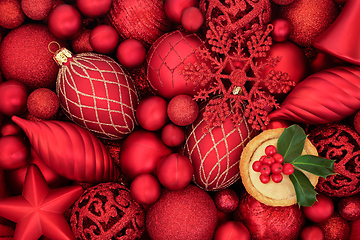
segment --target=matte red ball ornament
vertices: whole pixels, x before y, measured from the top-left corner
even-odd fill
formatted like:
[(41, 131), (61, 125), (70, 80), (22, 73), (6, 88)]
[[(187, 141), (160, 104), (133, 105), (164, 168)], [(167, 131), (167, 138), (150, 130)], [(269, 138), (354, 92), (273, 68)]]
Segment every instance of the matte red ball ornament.
[(18, 135), (22, 135), (24, 133), (20, 127), (18, 125), (11, 121), (8, 121), (1, 123), (0, 128), (0, 136)]
[(273, 120), (275, 121), (270, 121), (270, 122), (266, 127), (266, 129), (283, 128), (286, 128), (290, 126), (291, 124), (290, 122), (283, 120)]
[(338, 211), (341, 216), (345, 219), (349, 221), (356, 221), (360, 219), (360, 198), (356, 196), (350, 196), (341, 199), (338, 204)]
[(18, 27), (24, 22), (25, 18), (24, 12), (21, 8), (21, 6), (20, 1), (16, 0), (2, 0), (0, 6), (0, 26), (4, 28), (10, 29), (14, 29)]
[(12, 170), (17, 169), (23, 166), (28, 162), (30, 155), (30, 147), (29, 145), (22, 136), (4, 136), (0, 138), (0, 168), (6, 170)]
[(161, 138), (164, 143), (168, 146), (171, 147), (175, 147), (180, 145), (185, 139), (185, 134), (184, 129), (172, 123), (168, 123), (170, 124), (165, 125), (162, 130), (161, 133)]
[(330, 197), (329, 197), (325, 195), (317, 195), (316, 197), (317, 201), (310, 207), (303, 207), (303, 211), (307, 219), (308, 219), (313, 222), (318, 223), (322, 222), (328, 219), (333, 215), (334, 211), (334, 206), (333, 202)]
[(189, 185), (192, 179), (194, 171), (191, 163), (189, 159), (183, 155), (176, 153), (174, 153), (167, 156), (163, 157), (160, 161), (157, 166), (157, 176), (161, 184), (168, 189), (173, 190), (177, 190), (182, 189)]
[(151, 131), (156, 131), (161, 129), (166, 123), (168, 119), (166, 110), (167, 108), (167, 104), (166, 100), (158, 96), (150, 96), (140, 101), (140, 102), (136, 110), (136, 118), (139, 124), (145, 129)]
[(122, 147), (120, 151), (120, 167), (123, 172), (128, 178), (132, 180), (137, 176), (144, 173), (155, 173), (157, 165), (161, 158), (168, 155), (173, 151), (169, 148), (162, 142), (160, 138), (156, 133), (140, 129), (130, 134), (124, 141)]
[(67, 40), (75, 38), (80, 32), (82, 23), (82, 18), (78, 10), (74, 6), (66, 4), (60, 4), (53, 9), (50, 13), (48, 17), (48, 27), (51, 33), (57, 38)]
[(219, 211), (226, 213), (230, 213), (235, 211), (238, 206), (239, 202), (239, 198), (236, 192), (233, 190), (229, 188), (222, 190), (215, 193), (214, 200), (216, 206)]
[(29, 96), (27, 100), (27, 108), (30, 114), (31, 114), (37, 118), (44, 119), (50, 119), (54, 117), (58, 111), (59, 107), (59, 100), (55, 92), (49, 89), (45, 88), (39, 88), (32, 92)]
[(181, 17), (181, 24), (184, 28), (186, 30), (192, 32), (196, 32), (201, 28), (204, 23), (204, 18), (202, 13), (200, 9), (196, 7), (190, 7), (186, 9), (185, 9), (182, 14)]
[(324, 234), (324, 239), (329, 240), (346, 240), (349, 238), (350, 232), (350, 225), (348, 221), (343, 218), (337, 213), (335, 212), (333, 216), (327, 220), (323, 222), (318, 225), (320, 227)]
[(53, 3), (52, 1), (44, 0), (21, 0), (21, 7), (26, 16), (34, 20), (44, 20), (49, 14), (53, 7)]
[(138, 203), (144, 205), (148, 205), (152, 204), (157, 201), (160, 195), (161, 188), (157, 178), (150, 174), (140, 174), (133, 180), (130, 186), (130, 192), (133, 199)]
[(291, 26), (288, 20), (278, 18), (272, 21), (273, 29), (273, 30), (271, 33), (272, 39), (277, 42), (283, 42), (287, 40), (291, 32)]
[(171, 99), (167, 107), (167, 113), (171, 121), (175, 124), (181, 126), (186, 126), (191, 124), (197, 119), (199, 112), (199, 108), (197, 103), (191, 96), (187, 95), (177, 95)]
[(131, 69), (134, 68), (139, 67), (144, 63), (146, 56), (146, 50), (144, 45), (141, 41), (134, 39), (126, 39), (120, 43), (117, 49), (116, 54), (118, 60), (120, 64), (127, 68)]
[(109, 54), (113, 52), (114, 52), (118, 45), (119, 41), (119, 36), (116, 30), (112, 27), (108, 25), (99, 25), (92, 29), (92, 30), (90, 34), (90, 41), (89, 39), (90, 44), (94, 51), (100, 53), (105, 54)]
[(301, 232), (300, 236), (300, 240), (324, 240), (324, 234), (320, 228), (318, 226), (314, 225), (310, 225), (305, 227), (304, 227), (302, 231)]
[(91, 18), (95, 18), (104, 16), (109, 10), (112, 2), (112, 0), (76, 0), (76, 4), (82, 14), (83, 14), (87, 17)]
[(241, 222), (235, 221), (227, 221), (219, 226), (216, 230), (214, 236), (214, 240), (250, 240), (251, 238), (250, 234), (247, 228)]
[(26, 110), (26, 103), (28, 95), (28, 91), (26, 87), (23, 83), (17, 81), (13, 81), (9, 80), (11, 81), (7, 81), (0, 83), (0, 113), (10, 116), (15, 115), (19, 115), (23, 114)]
[(180, 23), (182, 14), (187, 8), (193, 7), (197, 7), (198, 5), (198, 1), (196, 0), (166, 0), (165, 3), (165, 13), (168, 18), (172, 21), (176, 23)]
[(105, 55), (90, 53), (85, 53), (74, 55), (66, 49), (59, 50), (54, 56), (60, 67), (58, 75), (56, 91), (60, 100), (60, 105), (66, 114), (71, 120), (89, 131), (93, 132), (96, 136), (107, 139), (121, 139), (133, 131), (136, 125), (135, 110), (138, 104), (138, 96), (132, 79), (122, 67), (113, 59)]

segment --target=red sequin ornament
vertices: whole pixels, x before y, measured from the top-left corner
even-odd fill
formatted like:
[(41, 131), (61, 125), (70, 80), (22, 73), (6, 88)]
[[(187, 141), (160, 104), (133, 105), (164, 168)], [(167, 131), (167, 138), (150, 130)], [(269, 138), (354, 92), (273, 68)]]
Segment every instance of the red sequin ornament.
[(226, 213), (230, 213), (234, 211), (235, 211), (238, 206), (239, 202), (239, 198), (237, 194), (234, 190), (228, 188), (217, 192), (214, 197), (214, 201), (216, 206), (219, 211)]
[(338, 211), (341, 216), (345, 219), (349, 221), (356, 221), (360, 219), (360, 198), (356, 196), (349, 196), (351, 197), (346, 197), (341, 199), (338, 204)]
[(21, 5), (20, 1), (16, 0), (2, 0), (0, 6), (0, 13), (1, 11), (0, 18), (0, 26), (9, 29), (14, 29), (18, 27), (24, 22), (25, 18), (25, 16), (23, 10), (21, 9)]
[(87, 189), (74, 204), (72, 208), (70, 221), (74, 236), (78, 239), (86, 240), (89, 239), (116, 239), (120, 238), (132, 240), (139, 239), (145, 229), (145, 214), (143, 208), (131, 198), (130, 190), (118, 183), (102, 183)]
[(326, 221), (319, 224), (318, 226), (320, 227), (324, 234), (324, 238), (327, 240), (346, 240), (349, 238), (350, 232), (350, 226), (348, 221), (341, 217), (338, 213), (334, 213), (334, 215)]
[(44, 119), (49, 119), (53, 118), (56, 114), (59, 108), (59, 100), (56, 94), (56, 93), (49, 89), (45, 88), (39, 88), (34, 91), (28, 96), (27, 103), (27, 108), (30, 114), (31, 114), (37, 118)]

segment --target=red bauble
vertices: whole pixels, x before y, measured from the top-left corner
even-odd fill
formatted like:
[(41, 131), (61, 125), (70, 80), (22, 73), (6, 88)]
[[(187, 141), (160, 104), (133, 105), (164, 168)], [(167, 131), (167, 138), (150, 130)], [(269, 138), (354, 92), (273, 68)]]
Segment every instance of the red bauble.
[(12, 170), (17, 169), (23, 166), (28, 162), (30, 155), (30, 147), (29, 145), (22, 136), (4, 136), (0, 138), (0, 168), (6, 170)]
[(92, 52), (93, 50), (93, 49), (90, 44), (90, 36), (91, 30), (87, 29), (83, 29), (76, 38), (74, 38), (71, 42), (72, 50), (73, 48), (74, 53), (79, 53)]
[(130, 192), (133, 199), (138, 203), (144, 205), (148, 205), (152, 204), (157, 201), (160, 195), (161, 189), (160, 185), (158, 181), (153, 175), (149, 174), (140, 174), (133, 180), (130, 186)]
[(310, 207), (303, 207), (303, 211), (307, 219), (311, 220), (312, 222), (319, 223), (324, 221), (328, 219), (333, 215), (334, 211), (334, 206), (333, 202), (330, 197), (329, 197), (325, 195), (317, 195), (316, 197), (317, 201)]
[(162, 141), (168, 146), (171, 147), (179, 146), (185, 139), (185, 133), (183, 129), (183, 128), (180, 127), (171, 123), (169, 123), (162, 129), (161, 136)]
[(112, 0), (76, 0), (76, 4), (82, 14), (83, 14), (87, 17), (91, 18), (95, 18), (104, 16), (109, 10), (112, 2)]
[(290, 126), (291, 125), (290, 122), (283, 120), (273, 120), (275, 121), (270, 121), (270, 122), (267, 126), (266, 124), (266, 129), (284, 128), (286, 128)]
[(21, 82), (28, 86), (32, 90), (40, 87), (53, 88), (55, 87), (56, 78), (58, 70), (57, 66), (53, 59), (53, 54), (48, 50), (54, 51), (55, 44), (49, 46), (49, 43), (53, 41), (58, 42), (61, 46), (65, 46), (65, 42), (58, 39), (53, 36), (45, 25), (39, 24), (25, 24), (11, 31), (2, 41), (0, 47), (0, 65), (1, 71), (7, 80), (16, 80)]
[(173, 191), (171, 190), (163, 189), (160, 197), (157, 202), (156, 202), (148, 208), (146, 218), (146, 228), (151, 239), (162, 240), (174, 239), (199, 240), (209, 240), (213, 239), (213, 235), (217, 226), (217, 219), (216, 208), (211, 198), (207, 193), (195, 186), (191, 185), (183, 189)]
[(123, 39), (128, 39), (132, 38), (141, 41), (147, 48), (158, 38), (168, 31), (171, 25), (165, 15), (164, 6), (164, 0), (154, 0), (150, 1), (146, 0), (113, 0), (110, 10), (107, 16), (111, 24)]
[(161, 129), (166, 123), (168, 119), (166, 110), (167, 108), (167, 104), (166, 100), (158, 96), (149, 96), (141, 101), (138, 106), (136, 110), (136, 118), (140, 126), (141, 126), (145, 129), (151, 131), (157, 131)]
[(338, 204), (338, 211), (341, 216), (345, 219), (349, 221), (356, 221), (360, 219), (360, 198), (356, 196), (349, 196), (351, 197), (346, 197), (341, 199)]
[(92, 132), (99, 137), (109, 139), (118, 139), (123, 138), (134, 130), (136, 123), (135, 116), (135, 112), (138, 102), (138, 96), (132, 79), (118, 63), (113, 59), (107, 56), (93, 53), (85, 53), (73, 55), (66, 49), (63, 49), (54, 56), (58, 56), (62, 53), (66, 54), (66, 61), (58, 60), (60, 66), (57, 84), (57, 93), (59, 97), (61, 106), (68, 117), (74, 122)]
[(48, 17), (48, 27), (51, 33), (56, 37), (60, 39), (64, 39), (66, 40), (75, 38), (80, 32), (82, 23), (82, 18), (78, 10), (74, 6), (66, 4), (62, 4), (55, 7), (50, 13)]
[(120, 151), (120, 168), (129, 179), (133, 179), (137, 176), (144, 173), (155, 173), (157, 165), (161, 158), (168, 155), (172, 152), (168, 147), (164, 145), (160, 138), (156, 133), (140, 129), (130, 134), (124, 141), (122, 147)]
[(167, 113), (171, 121), (175, 124), (181, 126), (186, 126), (191, 124), (197, 119), (199, 112), (199, 108), (195, 100), (191, 97), (187, 95), (178, 95), (174, 97), (170, 100), (170, 101), (167, 108)]
[(358, 221), (350, 222), (350, 230), (351, 228), (349, 239), (347, 240), (358, 240), (358, 239), (360, 235), (360, 220), (356, 220)]
[(70, 221), (72, 230), (76, 238), (81, 240), (96, 239), (119, 239), (119, 236), (125, 239), (134, 240), (139, 238), (145, 230), (145, 213), (142, 207), (132, 199), (129, 189), (122, 185), (117, 183), (102, 183), (87, 189), (74, 204), (72, 208)]
[(274, 207), (265, 205), (258, 201), (245, 191), (240, 197), (239, 207), (235, 212), (235, 220), (241, 220), (248, 229), (252, 238), (257, 240), (278, 239), (280, 235), (282, 239), (290, 240), (294, 240), (298, 239), (300, 233), (305, 223), (305, 217), (301, 210), (297, 204), (285, 207)]
[(25, 18), (24, 12), (21, 8), (21, 6), (20, 1), (16, 0), (2, 0), (0, 3), (0, 26), (9, 29), (14, 29), (18, 27), (24, 22)]
[(218, 210), (225, 213), (230, 213), (234, 211), (235, 211), (238, 206), (239, 202), (239, 198), (237, 194), (234, 190), (228, 188), (220, 191), (215, 194), (214, 199), (215, 204)]
[(271, 33), (272, 39), (277, 42), (283, 42), (287, 40), (291, 32), (291, 26), (288, 20), (278, 18), (272, 21), (273, 26), (273, 30)]
[(21, 0), (21, 7), (27, 17), (34, 20), (44, 20), (49, 14), (53, 7), (53, 1), (43, 0)]
[(157, 166), (157, 176), (161, 184), (168, 189), (173, 190), (177, 190), (182, 189), (189, 185), (192, 179), (194, 171), (193, 172), (193, 167), (189, 159), (183, 155), (176, 153), (174, 153), (167, 156), (163, 157), (160, 161)]
[(202, 60), (196, 55), (196, 49), (203, 44), (200, 38), (195, 34), (189, 34), (179, 31), (175, 31), (163, 35), (152, 45), (147, 55), (147, 74), (148, 80), (151, 86), (157, 94), (167, 99), (170, 99), (178, 95), (184, 94), (192, 96), (202, 88), (206, 88), (208, 86), (195, 85), (192, 83), (187, 83), (183, 75), (178, 72), (183, 69), (189, 63), (201, 62)]
[(27, 103), (27, 108), (30, 114), (31, 114), (37, 118), (42, 119), (50, 119), (54, 117), (57, 112), (59, 108), (59, 100), (56, 94), (56, 93), (49, 89), (45, 88), (39, 88), (34, 91), (28, 96)]
[(90, 44), (94, 51), (100, 53), (105, 54), (109, 54), (113, 52), (114, 52), (118, 45), (119, 41), (119, 36), (116, 30), (112, 27), (108, 25), (99, 25), (92, 29), (92, 30), (90, 34)]
[(28, 91), (25, 85), (20, 82), (16, 81), (7, 81), (0, 83), (0, 113), (10, 116), (15, 115), (19, 115), (23, 114), (26, 110), (26, 103), (28, 95)]
[(198, 5), (198, 1), (196, 0), (166, 0), (165, 3), (165, 13), (168, 18), (176, 23), (180, 23), (182, 14), (183, 13), (185, 9), (192, 7), (197, 7)]
[(186, 9), (185, 9), (182, 14), (181, 17), (181, 24), (184, 28), (186, 30), (192, 32), (197, 32), (202, 26), (204, 22), (204, 18), (202, 13), (200, 9), (196, 7), (190, 7)]
[(214, 240), (250, 240), (251, 238), (250, 234), (247, 228), (241, 222), (235, 221), (229, 221), (220, 225), (216, 230), (214, 236)]
[(313, 225), (307, 226), (305, 226), (300, 235), (300, 240), (324, 240), (324, 234), (321, 229), (318, 226)]
[(143, 63), (145, 61), (146, 55), (146, 51), (145, 47), (142, 43), (141, 41), (134, 39), (126, 39), (120, 43), (117, 49), (116, 55), (118, 60), (120, 64), (127, 68), (133, 68), (140, 67)]
[(326, 221), (319, 224), (318, 226), (320, 227), (324, 234), (324, 238), (327, 240), (346, 240), (349, 238), (350, 232), (350, 226), (348, 221), (341, 217), (338, 213), (334, 213), (334, 215)]
[(0, 128), (0, 136), (17, 135), (22, 135), (24, 133), (20, 127), (18, 125), (11, 121), (6, 121), (8, 122), (1, 123)]

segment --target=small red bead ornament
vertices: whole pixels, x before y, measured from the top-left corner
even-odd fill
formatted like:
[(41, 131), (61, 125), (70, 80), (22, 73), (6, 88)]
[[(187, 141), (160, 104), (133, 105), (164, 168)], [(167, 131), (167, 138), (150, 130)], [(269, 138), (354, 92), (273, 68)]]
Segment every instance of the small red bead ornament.
[(161, 129), (165, 125), (168, 120), (167, 113), (167, 101), (164, 99), (158, 96), (149, 96), (141, 101), (136, 109), (136, 118), (139, 124), (145, 129), (151, 131), (156, 131)]
[(153, 204), (159, 197), (161, 188), (157, 178), (150, 174), (142, 174), (138, 176), (132, 181), (132, 182), (130, 186), (130, 192), (132, 197), (136, 202), (140, 204), (145, 205)]
[(146, 56), (146, 50), (144, 45), (141, 41), (134, 39), (127, 39), (123, 41), (122, 41), (119, 45), (116, 52), (116, 56), (120, 64), (127, 68), (131, 69), (134, 68), (139, 67), (144, 63)]
[(334, 205), (330, 197), (329, 197), (325, 195), (317, 195), (317, 202), (316, 202), (310, 207), (303, 207), (303, 211), (306, 217), (311, 221), (317, 223), (323, 222), (328, 219), (333, 215), (334, 211)]
[(104, 54), (108, 54), (113, 53), (118, 46), (119, 42), (119, 36), (116, 30), (111, 26), (104, 24), (105, 25), (100, 25), (95, 27), (91, 32), (90, 35), (90, 44), (94, 51), (100, 53)]

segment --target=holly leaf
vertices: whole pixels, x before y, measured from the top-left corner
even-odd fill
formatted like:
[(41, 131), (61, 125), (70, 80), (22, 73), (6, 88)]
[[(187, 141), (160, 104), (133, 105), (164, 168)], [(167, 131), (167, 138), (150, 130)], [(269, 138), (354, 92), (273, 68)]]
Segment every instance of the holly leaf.
[(312, 206), (316, 201), (316, 192), (314, 189), (314, 187), (304, 173), (297, 169), (294, 169), (294, 173), (289, 176), (290, 179), (294, 187), (298, 204), (300, 205), (298, 206)]
[(296, 125), (291, 125), (290, 127), (286, 128), (279, 138), (277, 142), (277, 151), (283, 156), (284, 160), (285, 163), (289, 163), (291, 162), (301, 155), (302, 152), (304, 147), (306, 138), (307, 136), (304, 131), (300, 126)]
[(299, 169), (301, 169), (318, 176), (325, 178), (330, 175), (334, 174), (334, 163), (335, 161), (320, 157), (312, 155), (303, 155), (298, 157), (293, 161), (290, 163), (295, 167)]

